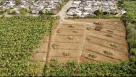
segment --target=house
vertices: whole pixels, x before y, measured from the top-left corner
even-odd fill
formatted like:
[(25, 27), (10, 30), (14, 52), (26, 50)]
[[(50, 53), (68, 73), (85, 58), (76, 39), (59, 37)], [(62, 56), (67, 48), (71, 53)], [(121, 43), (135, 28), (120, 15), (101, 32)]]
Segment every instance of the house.
[(76, 4), (80, 4), (81, 2), (81, 0), (74, 0), (73, 3)]

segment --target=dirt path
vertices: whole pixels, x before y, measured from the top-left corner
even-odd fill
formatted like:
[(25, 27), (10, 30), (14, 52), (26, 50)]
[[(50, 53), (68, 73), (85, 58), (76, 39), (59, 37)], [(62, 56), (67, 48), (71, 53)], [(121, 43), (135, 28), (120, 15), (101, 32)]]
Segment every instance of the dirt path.
[(73, 0), (69, 0), (69, 2), (63, 7), (59, 13), (54, 16), (60, 16), (60, 23), (66, 23), (79, 24), (86, 24), (93, 25), (93, 23), (81, 22), (70, 20), (65, 19), (66, 15), (67, 17), (66, 13), (68, 9), (72, 6)]

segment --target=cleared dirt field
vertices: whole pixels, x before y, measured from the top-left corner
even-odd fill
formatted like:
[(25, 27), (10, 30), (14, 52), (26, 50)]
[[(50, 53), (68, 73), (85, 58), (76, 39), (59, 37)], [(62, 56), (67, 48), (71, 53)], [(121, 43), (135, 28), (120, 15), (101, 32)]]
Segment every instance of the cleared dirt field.
[[(70, 61), (74, 61), (78, 63), (83, 63), (88, 61), (95, 62), (118, 62), (126, 60), (128, 60), (128, 46), (126, 40), (126, 33), (125, 28), (121, 20), (117, 19), (77, 19), (70, 23), (64, 23), (64, 22), (58, 25), (58, 27), (55, 27), (53, 31), (49, 40), (51, 41), (47, 44), (43, 44), (40, 48), (39, 46), (39, 52), (43, 52), (46, 53), (46, 58), (42, 59), (45, 60), (48, 62), (56, 60), (60, 62), (61, 63), (65, 63), (70, 60)], [(48, 52), (43, 51), (44, 49), (45, 47), (48, 51)], [(74, 23), (75, 22), (77, 23)], [(88, 24), (85, 24), (86, 23)]]
[(109, 41), (95, 37), (91, 36), (88, 35), (86, 38), (86, 42), (92, 44), (90, 43), (96, 44), (101, 46), (110, 48), (116, 50), (124, 52), (128, 53), (126, 52), (128, 52), (127, 49), (128, 51), (127, 46), (118, 44), (114, 42)]
[(67, 43), (80, 43), (82, 41), (83, 37), (83, 35), (60, 35), (58, 33), (54, 39), (54, 42), (59, 42), (62, 43), (60, 42)]

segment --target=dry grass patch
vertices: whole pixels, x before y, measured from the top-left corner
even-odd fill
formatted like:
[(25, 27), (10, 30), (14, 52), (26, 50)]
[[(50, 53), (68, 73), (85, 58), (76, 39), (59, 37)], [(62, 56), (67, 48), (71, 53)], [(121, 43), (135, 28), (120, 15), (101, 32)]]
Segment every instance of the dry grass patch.
[(117, 45), (113, 43), (111, 43), (110, 46), (114, 48), (117, 48)]
[(106, 54), (111, 56), (112, 54), (113, 56), (113, 53), (109, 51), (106, 50), (102, 51)]
[(78, 33), (78, 31), (76, 30), (74, 30), (73, 33)]
[(89, 53), (88, 56), (92, 58), (96, 58), (98, 56), (93, 55), (95, 54)]
[(91, 27), (87, 27), (86, 30), (90, 31), (92, 28)]
[(73, 40), (73, 37), (72, 36), (68, 36), (67, 39), (72, 40)]
[(91, 40), (91, 38), (87, 37), (86, 38), (86, 39), (89, 43)]
[(53, 45), (52, 43), (52, 48), (54, 49), (58, 49), (59, 47), (59, 45), (54, 43)]
[(94, 30), (99, 31), (104, 27), (101, 26), (96, 26)]
[(70, 56), (70, 53), (66, 52), (68, 53), (64, 52), (63, 51), (63, 56)]
[(69, 28), (74, 28), (74, 26), (72, 25), (68, 25)]
[(57, 33), (59, 33), (63, 30), (61, 29), (59, 29), (58, 28)]

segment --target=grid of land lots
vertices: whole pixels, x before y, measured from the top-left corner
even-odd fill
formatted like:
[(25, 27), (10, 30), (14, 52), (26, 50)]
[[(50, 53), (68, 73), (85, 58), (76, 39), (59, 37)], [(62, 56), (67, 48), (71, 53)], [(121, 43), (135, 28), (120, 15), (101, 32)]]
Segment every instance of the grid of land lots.
[(79, 22), (80, 21), (90, 23), (94, 23), (93, 25), (85, 24), (79, 23), (81, 24), (73, 23), (68, 23), (64, 22), (63, 24), (59, 24), (58, 28), (54, 29), (51, 36), (49, 49), (47, 57), (47, 60), (48, 62), (56, 60), (60, 62), (61, 63), (65, 63), (70, 60), (74, 61), (78, 63), (82, 63), (87, 61), (98, 62), (117, 62), (121, 61), (128, 60), (128, 48), (126, 40), (126, 34), (124, 26), (122, 23), (119, 19), (97, 19), (92, 21), (91, 19), (81, 20), (83, 19), (77, 19), (73, 21)]

